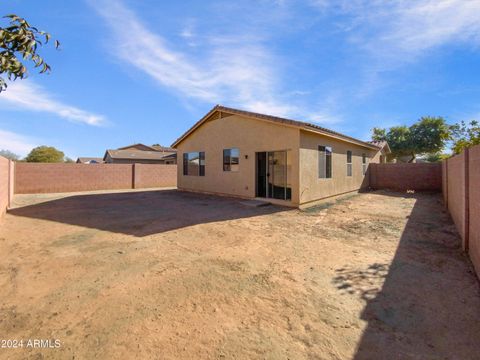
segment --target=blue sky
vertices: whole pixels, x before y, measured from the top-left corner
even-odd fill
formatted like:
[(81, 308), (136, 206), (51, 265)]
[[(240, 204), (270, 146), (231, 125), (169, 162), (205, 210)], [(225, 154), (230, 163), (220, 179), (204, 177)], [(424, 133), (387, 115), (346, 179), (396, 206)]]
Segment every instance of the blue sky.
[(63, 45), (60, 52), (48, 46), (40, 50), (52, 68), (52, 73), (45, 76), (31, 71), (28, 80), (12, 82), (7, 91), (0, 94), (0, 146), (25, 156), (35, 145), (52, 145), (62, 150), (69, 156), (103, 156), (104, 150), (138, 142), (169, 145), (217, 103), (224, 105), (312, 122), (366, 140), (374, 126), (387, 127), (399, 124), (410, 124), (423, 115), (442, 115), (450, 122), (480, 118), (480, 0), (389, 0), (304, 0), (211, 1), (97, 0), (59, 1), (10, 0), (2, 2), (0, 14), (15, 13), (28, 19), (32, 24), (51, 33)]

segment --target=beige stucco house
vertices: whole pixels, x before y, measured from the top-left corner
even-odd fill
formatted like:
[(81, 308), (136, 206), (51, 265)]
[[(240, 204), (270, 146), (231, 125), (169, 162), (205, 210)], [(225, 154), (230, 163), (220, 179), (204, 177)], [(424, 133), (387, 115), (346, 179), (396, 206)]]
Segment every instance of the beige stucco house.
[(266, 199), (271, 202), (294, 207), (306, 207), (328, 198), (357, 191), (368, 186), (368, 164), (385, 158), (389, 151), (388, 145), (369, 143), (312, 124), (225, 107), (217, 105), (176, 141), (172, 146), (178, 150), (178, 189), (247, 198)]

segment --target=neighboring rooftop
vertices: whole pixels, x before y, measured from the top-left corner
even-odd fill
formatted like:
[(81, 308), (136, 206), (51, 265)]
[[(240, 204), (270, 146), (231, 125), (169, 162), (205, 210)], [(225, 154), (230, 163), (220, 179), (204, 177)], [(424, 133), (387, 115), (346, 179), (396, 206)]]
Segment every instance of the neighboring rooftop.
[(208, 112), (208, 113), (172, 144), (174, 148), (200, 126), (218, 112), (221, 119), (222, 113), (226, 113), (234, 115), (238, 115), (261, 120), (282, 124), (288, 126), (293, 126), (305, 130), (336, 138), (363, 146), (372, 149), (378, 149), (379, 147), (373, 143), (367, 142), (333, 131), (312, 123), (305, 122), (269, 115), (227, 107), (221, 105), (217, 105)]
[(130, 160), (134, 159), (139, 160), (157, 160), (166, 159), (170, 158), (172, 154), (159, 151), (153, 151), (131, 150), (107, 150), (103, 159), (106, 159), (107, 154), (113, 159), (126, 159)]
[(177, 150), (171, 147), (167, 147), (159, 145), (153, 145), (150, 147), (157, 151), (168, 152), (177, 152)]
[(370, 141), (368, 142), (380, 148), (381, 149), (386, 148), (386, 153), (391, 153), (391, 150), (387, 142), (388, 141), (383, 140), (381, 141)]
[(99, 157), (79, 157), (76, 162), (79, 163), (104, 163), (103, 158)]
[(134, 144), (118, 148), (117, 150), (129, 150), (150, 151), (171, 152), (176, 152), (176, 149), (170, 148), (172, 147), (167, 147), (159, 145), (155, 145), (149, 146), (141, 143), (138, 143)]

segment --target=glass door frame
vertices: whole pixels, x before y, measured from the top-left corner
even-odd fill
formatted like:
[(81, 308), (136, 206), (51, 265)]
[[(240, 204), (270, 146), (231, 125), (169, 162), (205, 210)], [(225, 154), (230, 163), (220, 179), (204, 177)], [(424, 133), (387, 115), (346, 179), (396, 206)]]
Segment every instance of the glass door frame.
[[(255, 174), (256, 184), (256, 197), (260, 197), (270, 199), (275, 199), (288, 201), (291, 200), (288, 196), (288, 165), (287, 161), (288, 157), (287, 152), (289, 150), (277, 150), (275, 151), (256, 152), (256, 164)], [(282, 152), (283, 158), (283, 171), (284, 175), (283, 182), (283, 197), (275, 197), (275, 169), (274, 167), (275, 155)], [(265, 177), (265, 196), (261, 195), (259, 189), (259, 176)], [(265, 173), (259, 174), (259, 165), (260, 158), (259, 154), (265, 154), (260, 157), (266, 161), (263, 167), (265, 168)]]

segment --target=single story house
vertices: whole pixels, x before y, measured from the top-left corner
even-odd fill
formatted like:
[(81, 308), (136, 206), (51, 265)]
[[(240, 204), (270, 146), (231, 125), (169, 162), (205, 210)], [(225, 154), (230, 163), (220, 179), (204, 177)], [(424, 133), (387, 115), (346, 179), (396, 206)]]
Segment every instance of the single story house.
[(136, 163), (147, 164), (176, 164), (176, 154), (166, 154), (162, 152), (152, 151), (128, 150), (107, 150), (103, 158), (105, 163), (122, 164), (132, 164)]
[(177, 164), (177, 153), (176, 149), (159, 145), (148, 146), (143, 144), (138, 143), (116, 149), (117, 150), (107, 150), (103, 159), (106, 163), (112, 163), (129, 164), (133, 163), (156, 164)]
[(388, 144), (375, 144), (359, 140), (313, 124), (221, 106), (217, 105), (191, 128), (175, 141), (172, 147), (177, 149), (181, 163), (178, 167), (178, 188), (182, 190), (201, 192), (245, 198), (255, 198), (266, 199), (271, 202), (294, 207), (306, 207), (331, 197), (358, 191), (369, 186), (368, 164), (386, 158), (389, 152)]
[(76, 163), (91, 164), (99, 164), (104, 163), (103, 158), (95, 157), (79, 157), (78, 159), (77, 157)]
[(378, 147), (380, 150), (372, 160), (373, 163), (384, 163), (391, 162), (388, 158), (389, 156), (387, 155), (391, 154), (391, 150), (387, 142), (387, 141), (382, 140), (384, 141), (370, 141), (370, 143)]

